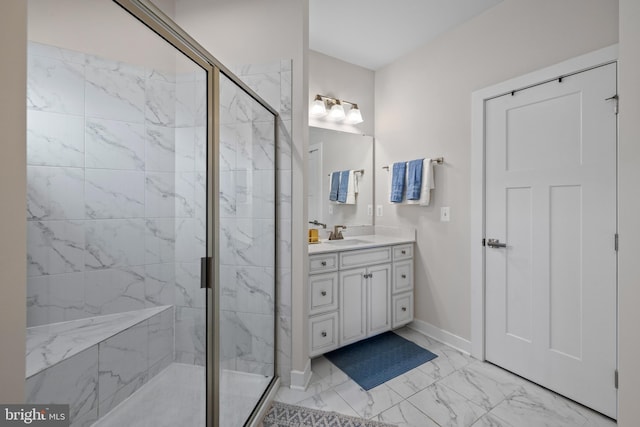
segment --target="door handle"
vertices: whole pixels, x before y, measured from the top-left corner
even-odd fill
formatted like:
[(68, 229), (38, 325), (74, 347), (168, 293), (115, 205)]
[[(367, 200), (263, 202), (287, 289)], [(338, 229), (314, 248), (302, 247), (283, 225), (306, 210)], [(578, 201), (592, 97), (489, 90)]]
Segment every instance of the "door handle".
[(504, 243), (500, 243), (499, 239), (488, 239), (487, 242), (487, 246), (494, 248), (506, 248), (508, 244)]

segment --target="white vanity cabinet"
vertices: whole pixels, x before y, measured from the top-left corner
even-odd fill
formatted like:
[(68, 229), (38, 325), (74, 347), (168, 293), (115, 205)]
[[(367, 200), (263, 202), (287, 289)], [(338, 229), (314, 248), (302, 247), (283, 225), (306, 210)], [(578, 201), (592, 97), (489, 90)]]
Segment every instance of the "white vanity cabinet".
[(391, 328), (390, 292), (391, 284), (391, 264), (382, 264), (365, 268), (358, 268), (340, 271), (339, 276), (340, 300), (340, 346), (346, 345), (366, 337), (386, 331)]
[(309, 255), (309, 313), (310, 357), (315, 356), (406, 324), (413, 320), (413, 243), (407, 244), (382, 246), (364, 249), (354, 249)]

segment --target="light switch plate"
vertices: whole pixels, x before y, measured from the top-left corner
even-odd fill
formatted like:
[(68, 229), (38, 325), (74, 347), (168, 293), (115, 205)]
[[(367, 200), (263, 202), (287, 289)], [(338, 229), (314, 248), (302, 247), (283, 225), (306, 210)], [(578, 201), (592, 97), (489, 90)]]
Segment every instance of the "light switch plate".
[(332, 205), (329, 205), (329, 206), (328, 210), (330, 215), (332, 215), (334, 210)]
[(380, 217), (383, 216), (383, 205), (377, 205), (376, 208), (376, 216)]
[(369, 204), (368, 206), (367, 204), (367, 215), (369, 216), (373, 216), (373, 205)]
[(442, 222), (449, 222), (450, 220), (450, 207), (441, 207), (440, 220)]

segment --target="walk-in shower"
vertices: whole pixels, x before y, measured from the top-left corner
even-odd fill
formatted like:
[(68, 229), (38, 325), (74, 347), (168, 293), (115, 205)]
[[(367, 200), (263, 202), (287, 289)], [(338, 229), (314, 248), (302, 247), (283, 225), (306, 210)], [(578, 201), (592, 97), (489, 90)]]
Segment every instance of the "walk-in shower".
[(69, 404), (72, 426), (115, 425), (243, 426), (251, 417), (267, 391), (276, 383), (276, 133), (277, 113), (146, 1), (115, 0), (29, 0), (27, 123), (28, 224), (27, 353), (27, 402)]

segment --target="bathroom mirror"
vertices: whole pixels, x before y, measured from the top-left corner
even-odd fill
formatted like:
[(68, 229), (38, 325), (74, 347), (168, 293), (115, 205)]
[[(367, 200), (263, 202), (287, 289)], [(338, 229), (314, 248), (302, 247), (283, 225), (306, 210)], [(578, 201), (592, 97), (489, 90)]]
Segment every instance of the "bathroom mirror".
[[(373, 218), (371, 214), (373, 209), (373, 155), (374, 145), (372, 136), (350, 133), (315, 127), (309, 127), (309, 174), (308, 197), (308, 221), (316, 220), (327, 225), (327, 230), (334, 225), (339, 224), (348, 226), (361, 225), (373, 225)], [(330, 176), (332, 172), (345, 170), (363, 171), (355, 174), (357, 178), (358, 190), (353, 204), (345, 204), (330, 200)]]

